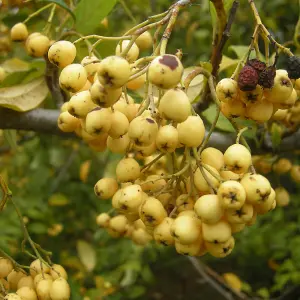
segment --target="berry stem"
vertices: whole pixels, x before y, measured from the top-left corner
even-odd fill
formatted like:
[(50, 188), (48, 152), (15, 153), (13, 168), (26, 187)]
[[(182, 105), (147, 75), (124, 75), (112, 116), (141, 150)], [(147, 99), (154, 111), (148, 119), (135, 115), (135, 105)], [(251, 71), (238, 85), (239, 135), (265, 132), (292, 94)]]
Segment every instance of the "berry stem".
[(23, 23), (25, 24), (26, 23), (30, 20), (38, 15), (45, 10), (55, 5), (56, 4), (51, 3), (49, 4), (48, 4), (44, 6), (38, 10), (28, 16)]
[(236, 143), (237, 144), (239, 144), (240, 140), (241, 137), (243, 133), (249, 129), (251, 129), (249, 127), (245, 127), (241, 129), (240, 129), (237, 134)]

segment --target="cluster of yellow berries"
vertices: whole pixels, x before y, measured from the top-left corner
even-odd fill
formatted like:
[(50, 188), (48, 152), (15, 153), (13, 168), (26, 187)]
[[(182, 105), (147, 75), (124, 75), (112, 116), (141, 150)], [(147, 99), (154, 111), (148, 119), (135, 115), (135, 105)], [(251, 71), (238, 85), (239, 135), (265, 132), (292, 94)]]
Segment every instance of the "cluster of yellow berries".
[(299, 97), (298, 87), (299, 83), (294, 85), (292, 80), (289, 78), (286, 70), (276, 70), (273, 87), (269, 89), (265, 88), (258, 84), (257, 84), (255, 89), (250, 91), (243, 91), (239, 89), (238, 82), (231, 78), (224, 78), (217, 84), (216, 89), (217, 95), (220, 101), (222, 101), (221, 110), (226, 117), (236, 118), (237, 117), (249, 119), (253, 120), (259, 123), (265, 122), (271, 119), (278, 120), (283, 120), (287, 115), (288, 111), (295, 110), (294, 106)]
[[(131, 157), (123, 158), (116, 167), (116, 178), (102, 178), (95, 184), (95, 194), (101, 199), (112, 199), (112, 205), (118, 214), (112, 217), (106, 213), (100, 214), (97, 218), (97, 224), (105, 228), (114, 237), (126, 236), (130, 238), (137, 244), (144, 245), (153, 240), (162, 245), (175, 245), (177, 253), (194, 256), (201, 256), (207, 252), (216, 257), (224, 257), (230, 254), (234, 246), (235, 241), (232, 235), (255, 223), (257, 214), (264, 214), (276, 207), (275, 193), (269, 182), (264, 176), (248, 172), (252, 162), (250, 153), (243, 145), (235, 144), (228, 148), (224, 154), (217, 149), (209, 147), (202, 151), (200, 158), (204, 168), (199, 168), (194, 158), (191, 163), (190, 168), (185, 171), (179, 180), (167, 180), (169, 172), (167, 159), (160, 159), (144, 172), (137, 160)], [(144, 160), (145, 165), (152, 161), (153, 157)], [(182, 164), (184, 158), (178, 157), (178, 164)]]
[(67, 283), (68, 276), (64, 268), (60, 265), (54, 264), (50, 267), (42, 262), (38, 259), (32, 262), (30, 265), (28, 274), (23, 270), (18, 268), (14, 269), (12, 262), (8, 259), (0, 257), (0, 282), (4, 290), (0, 289), (0, 295), (4, 297), (5, 300), (24, 300), (22, 299), (31, 300), (66, 300), (70, 299), (70, 288), (68, 282)]
[(299, 105), (295, 105), (299, 98), (299, 88), (300, 80), (295, 81), (290, 79), (286, 70), (280, 69), (276, 71), (273, 87), (269, 89), (257, 84), (254, 90), (248, 91), (243, 91), (239, 89), (238, 82), (230, 78), (224, 78), (216, 85), (216, 92), (219, 99), (222, 103), (221, 108), (222, 113), (227, 117), (235, 118), (236, 117), (244, 118), (253, 120), (259, 123), (263, 123), (271, 119), (278, 120), (284, 120), (295, 123), (299, 119), (300, 114), (295, 115), (296, 112), (293, 114)]
[[(254, 223), (257, 214), (265, 214), (276, 206), (275, 193), (267, 179), (261, 175), (249, 172), (252, 165), (251, 153), (244, 145), (235, 144), (228, 148), (224, 154), (216, 148), (198, 149), (204, 140), (205, 128), (201, 117), (194, 113), (189, 98), (180, 85), (184, 69), (180, 60), (176, 55), (166, 54), (154, 57), (147, 66), (143, 65), (139, 69), (139, 45), (125, 40), (116, 47), (116, 55), (107, 57), (101, 60), (95, 57), (85, 57), (80, 64), (73, 63), (76, 56), (76, 48), (71, 42), (60, 41), (53, 44), (48, 51), (48, 60), (62, 69), (59, 80), (61, 88), (71, 93), (71, 99), (63, 105), (58, 121), (59, 128), (66, 132), (75, 132), (96, 151), (103, 151), (107, 148), (112, 152), (126, 155), (119, 162), (116, 168), (116, 178), (102, 178), (95, 184), (95, 193), (101, 199), (112, 199), (112, 205), (118, 214), (112, 217), (105, 213), (98, 215), (97, 220), (99, 226), (105, 227), (113, 237), (129, 236), (137, 244), (144, 245), (153, 240), (162, 245), (174, 245), (178, 253), (195, 256), (207, 253), (217, 257), (224, 257), (232, 252), (234, 245), (233, 234)], [(148, 86), (144, 101), (140, 104), (127, 94), (126, 88), (140, 88), (144, 84)], [(153, 86), (160, 90), (160, 97), (154, 97), (152, 91)], [(220, 95), (220, 87), (216, 90)]]

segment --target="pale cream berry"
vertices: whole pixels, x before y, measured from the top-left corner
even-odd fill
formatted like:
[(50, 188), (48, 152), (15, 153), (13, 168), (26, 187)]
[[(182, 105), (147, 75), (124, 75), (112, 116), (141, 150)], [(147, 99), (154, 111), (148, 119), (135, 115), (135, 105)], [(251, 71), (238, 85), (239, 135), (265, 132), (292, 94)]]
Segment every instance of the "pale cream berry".
[(233, 237), (232, 236), (226, 241), (221, 243), (217, 243), (205, 242), (205, 247), (210, 255), (211, 255), (218, 258), (223, 258), (229, 255), (232, 251), (235, 245), (235, 241)]
[[(121, 112), (126, 115), (127, 118), (130, 123), (136, 116), (138, 112), (139, 106), (139, 104), (131, 103), (127, 104), (125, 99), (124, 101), (122, 97), (116, 102), (115, 106), (114, 104), (114, 109)], [(124, 104), (125, 102), (125, 106)]]
[(6, 77), (6, 72), (4, 68), (0, 67), (0, 83), (3, 82), (3, 81)]
[(174, 221), (171, 227), (171, 235), (174, 237), (175, 241), (185, 245), (194, 243), (201, 238), (201, 221), (197, 218), (190, 215), (179, 215)]
[(241, 175), (235, 173), (231, 171), (225, 170), (221, 170), (220, 173), (221, 178), (226, 181), (227, 180), (239, 180)]
[(126, 134), (120, 137), (121, 138), (113, 139), (113, 138), (109, 136), (107, 139), (107, 147), (110, 151), (114, 153), (125, 154), (128, 147), (129, 147), (130, 141), (128, 134)]
[(76, 118), (66, 111), (60, 114), (57, 123), (58, 121), (58, 126), (61, 131), (66, 132), (71, 132), (75, 131), (80, 124), (80, 123), (79, 119)]
[(112, 112), (110, 109), (106, 108), (100, 108), (98, 107), (89, 112), (86, 117), (86, 132), (92, 135), (99, 135), (102, 133), (108, 133), (111, 127), (111, 120)]
[(122, 189), (122, 193), (120, 195), (118, 199), (118, 207), (123, 211), (127, 213), (133, 213), (133, 212), (137, 214), (139, 208), (142, 203), (143, 199), (143, 191), (141, 186), (137, 184), (133, 184), (126, 187)]
[(24, 23), (17, 23), (11, 28), (10, 37), (11, 35), (11, 40), (14, 41), (19, 42), (24, 41), (26, 40), (28, 36), (28, 32), (27, 27)]
[(299, 98), (296, 90), (294, 88), (290, 96), (291, 97), (288, 97), (284, 103), (277, 104), (278, 107), (282, 109), (288, 109), (293, 107), (298, 99)]
[(50, 41), (48, 37), (44, 35), (40, 34), (35, 35), (33, 34), (32, 34), (27, 38), (25, 47), (28, 54), (34, 57), (41, 57), (48, 53), (47, 52), (49, 48), (50, 44)]
[(26, 272), (13, 270), (8, 274), (7, 279), (8, 283), (11, 290), (16, 290), (17, 288), (18, 283), (20, 279), (27, 276)]
[(53, 280), (52, 276), (48, 274), (44, 273), (44, 274), (41, 273), (37, 275), (34, 278), (34, 286), (37, 287), (38, 283), (43, 280), (47, 280), (48, 281), (52, 284)]
[(142, 159), (146, 157), (148, 157), (155, 153), (157, 149), (156, 144), (157, 143), (153, 142), (149, 145), (146, 145), (148, 146), (134, 144), (133, 147), (134, 151), (135, 149), (135, 154), (137, 159)]
[(174, 221), (174, 219), (167, 217), (161, 222), (161, 223), (154, 228), (153, 235), (155, 241), (159, 244), (166, 246), (173, 245), (174, 243), (174, 239), (170, 232), (170, 229)]
[(46, 273), (50, 273), (50, 268), (44, 263), (38, 259), (35, 259), (30, 265), (30, 274), (33, 278), (38, 274), (43, 272)]
[(241, 101), (237, 100), (234, 100), (226, 102), (222, 102), (221, 105), (221, 111), (224, 115), (225, 117), (229, 118), (233, 118), (244, 117), (246, 113), (246, 105)]
[(202, 223), (202, 231), (203, 239), (208, 242), (213, 243), (223, 243), (229, 240), (231, 236), (231, 229), (230, 224), (224, 221), (218, 221), (220, 222), (214, 224), (210, 224)]
[(36, 291), (38, 296), (40, 300), (51, 300), (50, 296), (50, 292), (52, 284), (52, 282), (48, 280), (42, 280), (37, 284), (36, 289)]
[(276, 202), (279, 207), (283, 207), (289, 205), (290, 201), (290, 196), (287, 190), (283, 187), (279, 187), (275, 189), (276, 197)]
[(219, 171), (224, 165), (224, 158), (223, 153), (219, 150), (210, 146), (202, 151), (200, 156), (201, 160), (201, 162), (208, 165), (213, 167)]
[(34, 289), (29, 287), (23, 287), (19, 289), (16, 292), (17, 295), (23, 300), (38, 300), (37, 295)]
[(227, 149), (224, 154), (224, 162), (227, 169), (234, 172), (235, 173), (239, 174), (247, 172), (252, 163), (251, 154), (248, 149), (244, 146), (240, 144), (234, 144), (227, 148)]
[(267, 213), (272, 210), (276, 207), (276, 194), (274, 189), (271, 189), (271, 192), (264, 202), (255, 203), (254, 206), (254, 208), (256, 212), (258, 215), (262, 215)]
[(51, 277), (52, 275), (53, 280), (55, 280), (60, 277), (62, 277), (67, 280), (68, 278), (67, 272), (66, 271), (63, 266), (62, 266), (58, 264), (53, 264), (51, 267), (50, 272)]
[(177, 212), (179, 213), (183, 211), (192, 210), (194, 209), (195, 202), (194, 199), (187, 194), (181, 194), (176, 198), (176, 202), (175, 203), (177, 208)]
[(276, 70), (276, 74), (273, 87), (265, 93), (266, 96), (269, 102), (275, 103), (278, 104), (284, 104), (288, 99), (291, 95), (293, 90), (293, 85), (290, 79), (289, 79), (287, 71), (279, 69), (280, 70)]
[(48, 57), (49, 61), (55, 65), (60, 68), (64, 68), (68, 65), (72, 64), (76, 56), (76, 48), (72, 42), (61, 40), (63, 41), (58, 41), (51, 45), (48, 52)]
[(100, 64), (100, 60), (95, 56), (93, 55), (91, 56), (87, 56), (82, 59), (81, 64), (85, 69), (88, 77), (94, 76), (97, 72)]
[(257, 85), (255, 89), (251, 91), (240, 91), (239, 94), (239, 100), (243, 102), (247, 105), (252, 105), (256, 103), (261, 101), (263, 97), (263, 88), (259, 85)]
[(160, 177), (162, 176), (157, 175), (153, 174), (155, 175), (149, 175), (141, 185), (142, 188), (144, 192), (157, 192), (163, 189), (163, 188), (166, 184), (166, 180), (162, 178)]
[(77, 118), (85, 118), (89, 112), (93, 110), (96, 106), (92, 100), (91, 97), (91, 93), (88, 91), (82, 91), (73, 95), (69, 101), (68, 106), (68, 112), (72, 115)]
[(2, 299), (7, 300), (22, 300), (20, 296), (14, 293), (9, 293)]
[(38, 283), (43, 280), (47, 280), (48, 281), (52, 284), (53, 280), (52, 276), (48, 274), (44, 273), (44, 274), (41, 273), (37, 275), (34, 278), (34, 286), (37, 287)]
[(217, 96), (220, 101), (225, 102), (231, 101), (237, 99), (239, 90), (238, 89), (238, 85), (236, 81), (230, 78), (225, 78), (218, 82), (218, 83), (216, 87), (216, 92)]
[(253, 214), (254, 210), (252, 205), (247, 203), (245, 203), (241, 208), (237, 209), (227, 209), (225, 212), (225, 216), (228, 222), (236, 224), (235, 223), (239, 224), (242, 223), (246, 223), (250, 221), (253, 216)]
[(293, 165), (291, 169), (290, 174), (291, 178), (297, 183), (300, 183), (300, 165)]
[(195, 211), (199, 218), (205, 223), (209, 224), (213, 224), (219, 222), (222, 217), (224, 212), (222, 207), (221, 204), (222, 204), (218, 196), (217, 195), (209, 194), (210, 195), (205, 195), (200, 197), (196, 202), (194, 208)]
[(158, 130), (158, 126), (156, 122), (153, 118), (149, 117), (147, 117), (139, 116), (132, 120), (129, 125), (128, 134), (131, 139), (138, 145), (142, 145), (146, 146), (149, 145), (155, 141)]
[(86, 83), (87, 79), (87, 74), (84, 68), (81, 64), (71, 64), (67, 66), (62, 70), (62, 71), (59, 78), (59, 83), (61, 88), (67, 91), (74, 93), (78, 92), (81, 88), (83, 88)]
[(177, 253), (188, 256), (198, 256), (198, 255), (201, 251), (203, 247), (203, 242), (202, 238), (199, 238), (198, 240), (190, 244), (183, 244), (177, 241), (175, 241), (175, 248), (177, 252)]
[(70, 298), (71, 290), (70, 292), (70, 287), (66, 280), (63, 278), (61, 277), (53, 281), (50, 291), (50, 294), (51, 300), (69, 300)]
[(170, 193), (161, 193), (161, 194), (157, 196), (157, 198), (163, 205), (165, 207), (168, 205), (172, 198), (172, 194)]
[(241, 183), (244, 188), (246, 192), (246, 201), (253, 204), (262, 202), (266, 201), (271, 192), (271, 186), (269, 180), (263, 176), (259, 174), (246, 173), (243, 177), (241, 181)]
[(221, 202), (222, 207), (226, 209), (230, 208), (234, 209), (238, 209), (242, 207), (244, 204), (246, 200), (246, 193), (244, 187), (238, 182), (233, 180), (229, 180), (225, 182), (224, 182), (219, 186), (218, 191), (218, 196)]
[(158, 225), (167, 217), (167, 213), (161, 202), (157, 199), (153, 197), (148, 197), (142, 204), (140, 207), (140, 211), (139, 212), (140, 218), (144, 223), (146, 226), (150, 226), (153, 227)]
[(119, 138), (127, 133), (129, 126), (129, 122), (126, 116), (122, 113), (118, 111), (114, 111), (111, 115), (111, 127), (109, 131), (108, 130), (108, 135), (114, 139)]
[[(141, 75), (129, 81), (128, 81), (127, 85), (126, 85), (128, 89), (133, 90), (137, 90), (141, 88), (144, 84), (146, 80), (146, 75), (145, 73)], [(137, 68), (133, 68), (132, 72), (133, 74), (138, 71), (135, 69)]]
[(99, 65), (97, 73), (99, 82), (105, 87), (110, 88), (119, 88), (126, 84), (129, 79), (131, 73), (130, 68), (130, 66), (127, 60), (121, 57), (117, 56), (109, 56), (102, 60)]
[(101, 107), (108, 108), (106, 107), (110, 107), (113, 105), (119, 100), (122, 93), (122, 89), (120, 88), (112, 89), (105, 87), (97, 80), (92, 84), (92, 85), (90, 89), (91, 97), (93, 102)]
[(126, 217), (127, 216), (122, 215), (118, 215), (116, 216), (111, 218), (109, 224), (109, 228), (114, 232), (118, 233), (122, 235), (125, 234), (126, 231), (128, 226), (128, 221)]
[(95, 136), (97, 138), (88, 142), (88, 146), (93, 150), (97, 152), (101, 152), (105, 151), (107, 142), (108, 134), (104, 132), (105, 133), (100, 133), (99, 135)]
[(202, 142), (204, 138), (205, 134), (205, 128), (202, 120), (200, 116), (189, 116), (188, 118), (177, 126), (178, 135), (179, 143), (180, 143), (188, 147), (199, 147)]
[(35, 288), (34, 284), (34, 280), (33, 280), (32, 276), (25, 276), (27, 277), (22, 277), (19, 281), (17, 287), (17, 289), (19, 289), (23, 287), (26, 287)]
[(273, 105), (272, 103), (265, 100), (264, 100), (248, 105), (246, 109), (246, 116), (251, 119), (257, 122), (262, 123), (266, 122), (266, 121), (270, 120), (273, 114)]
[(140, 228), (133, 230), (131, 237), (132, 241), (136, 244), (142, 246), (144, 246), (148, 244), (152, 239), (151, 235), (144, 229), (143, 228)]
[(118, 189), (118, 185), (117, 181), (113, 178), (102, 178), (96, 183), (94, 187), (94, 191), (97, 197), (98, 197), (101, 199), (110, 199), (115, 193)]
[[(204, 168), (202, 166), (202, 170), (205, 175), (204, 176), (199, 168), (198, 167), (196, 171), (194, 174), (194, 182), (196, 187), (200, 192), (205, 193), (209, 193), (210, 191), (210, 185), (212, 185), (212, 187), (216, 188), (218, 187), (220, 183), (218, 179), (214, 176), (212, 174), (219, 176), (219, 172), (214, 168), (208, 165), (205, 166), (211, 171), (211, 173)], [(208, 180), (210, 184), (208, 184), (207, 180)]]
[(138, 46), (141, 51), (151, 48), (153, 44), (153, 40), (151, 35), (149, 31), (145, 31), (140, 35), (138, 37), (135, 41), (136, 45)]
[(232, 234), (240, 232), (245, 228), (246, 224), (244, 223), (232, 223), (231, 225), (230, 223)]
[(60, 112), (64, 112), (68, 111), (68, 106), (69, 102), (65, 102), (65, 104), (64, 102), (60, 109)]
[(288, 111), (287, 109), (279, 109), (277, 110), (276, 110), (272, 117), (273, 120), (278, 121), (282, 121), (287, 117)]
[(140, 175), (140, 167), (138, 163), (135, 159), (131, 158), (125, 158), (121, 160), (120, 161), (116, 168), (116, 174), (118, 181), (122, 182), (126, 182), (135, 181)]
[(160, 88), (165, 89), (170, 89), (176, 87), (179, 83), (183, 74), (184, 69), (181, 62), (175, 55), (165, 54), (157, 57), (150, 63), (148, 71), (148, 78), (150, 82)]
[(110, 216), (106, 213), (102, 213), (98, 215), (96, 219), (96, 222), (99, 227), (103, 227), (105, 228), (109, 226)]
[(13, 266), (12, 262), (8, 259), (0, 257), (0, 278), (8, 277), (6, 276), (13, 270)]
[(273, 166), (273, 171), (278, 174), (284, 174), (290, 171), (292, 167), (292, 163), (288, 159), (284, 158), (280, 158)]
[[(125, 57), (128, 62), (131, 63), (135, 61), (138, 58), (139, 54), (139, 47), (135, 44), (137, 43), (133, 43), (130, 48)], [(127, 47), (130, 43), (130, 41), (128, 40), (124, 40), (120, 42), (116, 48), (116, 50), (115, 54), (118, 56), (122, 55), (121, 54)]]
[(171, 89), (166, 92), (162, 97), (159, 104), (158, 110), (162, 117), (177, 122), (182, 122), (186, 120), (191, 113), (191, 105), (188, 97), (185, 92), (179, 89)]
[(158, 149), (162, 152), (166, 153), (170, 153), (175, 151), (178, 145), (178, 132), (176, 128), (174, 126), (170, 125), (167, 125), (160, 127), (156, 136), (156, 145)]

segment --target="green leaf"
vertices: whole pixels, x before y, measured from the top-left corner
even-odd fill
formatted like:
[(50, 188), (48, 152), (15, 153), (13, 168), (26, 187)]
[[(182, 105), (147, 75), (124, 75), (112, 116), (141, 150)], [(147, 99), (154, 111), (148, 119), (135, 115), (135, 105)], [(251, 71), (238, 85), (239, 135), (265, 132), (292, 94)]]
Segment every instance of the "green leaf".
[(68, 198), (63, 194), (58, 193), (56, 194), (51, 195), (49, 199), (48, 200), (48, 204), (51, 206), (64, 206), (69, 204), (70, 202)]
[(257, 295), (258, 295), (264, 299), (269, 299), (270, 295), (270, 293), (267, 288), (262, 288), (258, 290), (257, 291)]
[(278, 124), (274, 123), (273, 122), (271, 129), (271, 135), (272, 145), (274, 149), (277, 149), (281, 143), (282, 137), (281, 138), (282, 131), (281, 127)]
[[(221, 113), (218, 120), (216, 127), (217, 129), (228, 132), (235, 132), (235, 130), (231, 124), (223, 114)], [(214, 104), (212, 105), (202, 113), (203, 116), (211, 125), (215, 119), (216, 115), (216, 105)]]
[(209, 6), (212, 22), (212, 26), (215, 31), (216, 25), (217, 15), (216, 10), (212, 2), (210, 2), (210, 6)]
[(54, 3), (65, 9), (70, 14), (74, 20), (75, 21), (76, 21), (76, 17), (72, 10), (71, 10), (65, 2), (66, 1), (60, 0), (40, 0), (37, 2), (41, 2)]
[(236, 55), (238, 59), (242, 59), (247, 53), (249, 51), (249, 47), (248, 46), (238, 45), (232, 45), (228, 47), (228, 50), (234, 52)]
[(79, 258), (82, 264), (83, 264), (87, 271), (92, 272), (96, 265), (96, 254), (95, 250), (92, 245), (82, 240), (78, 240), (77, 243), (77, 250)]
[(130, 299), (134, 299), (139, 297), (143, 295), (146, 291), (146, 288), (143, 286), (139, 286), (135, 285), (135, 286), (130, 287), (130, 291), (128, 295), (128, 296)]
[(224, 55), (223, 54), (222, 60), (221, 62), (219, 71), (221, 72), (225, 70), (230, 68), (235, 67), (238, 65), (239, 61), (238, 59), (233, 59)]
[(48, 228), (44, 223), (35, 223), (37, 222), (29, 224), (28, 229), (28, 230), (30, 233), (39, 234), (43, 234), (47, 232)]
[(23, 112), (31, 110), (35, 108), (41, 104), (47, 96), (48, 92), (48, 88), (46, 83), (44, 77), (39, 78), (34, 80), (28, 83), (0, 89), (0, 106), (6, 107), (18, 111)]
[(224, 3), (224, 7), (226, 12), (228, 13), (228, 12), (232, 6), (234, 0), (225, 0)]
[(90, 0), (81, 0), (75, 10), (76, 21), (77, 29), (80, 33), (85, 34), (90, 34), (94, 32), (96, 28), (100, 26), (100, 23), (103, 18), (106, 17), (115, 5), (117, 1), (113, 0), (108, 1), (106, 0), (98, 0), (93, 2), (92, 4)]
[(12, 129), (7, 129), (9, 130), (4, 130), (4, 137), (6, 141), (12, 150), (17, 151), (17, 131)]

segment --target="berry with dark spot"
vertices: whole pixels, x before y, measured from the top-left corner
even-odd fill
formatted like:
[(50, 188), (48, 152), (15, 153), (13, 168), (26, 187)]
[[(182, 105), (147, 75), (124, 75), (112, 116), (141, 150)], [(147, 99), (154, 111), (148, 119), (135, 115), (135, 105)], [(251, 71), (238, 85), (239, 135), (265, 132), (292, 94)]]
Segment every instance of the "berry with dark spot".
[(287, 63), (287, 69), (288, 75), (290, 79), (299, 79), (300, 77), (300, 57), (296, 56), (290, 56)]
[(245, 65), (242, 69), (239, 74), (238, 81), (238, 85), (240, 90), (245, 91), (251, 91), (255, 89), (258, 82), (259, 77), (257, 71), (252, 67), (248, 65)]
[(276, 70), (275, 66), (270, 66), (268, 67), (260, 73), (258, 83), (260, 85), (264, 88), (272, 88), (274, 84), (274, 80), (276, 75)]
[(266, 64), (263, 62), (255, 58), (256, 59), (252, 59), (247, 62), (247, 66), (248, 65), (255, 69), (258, 73), (259, 74), (264, 70), (266, 69)]

